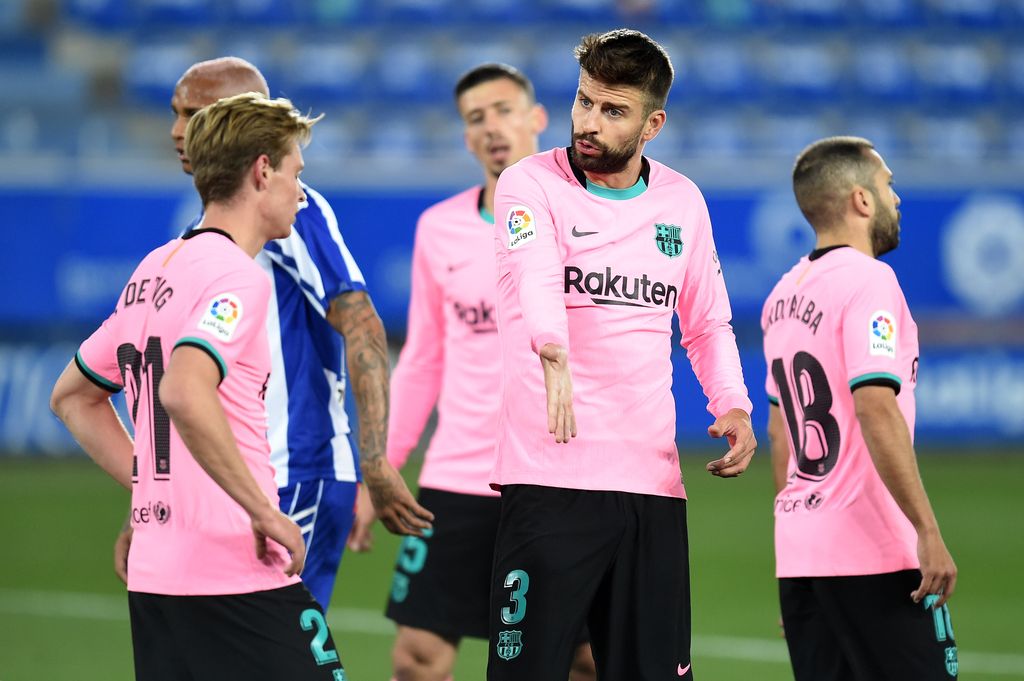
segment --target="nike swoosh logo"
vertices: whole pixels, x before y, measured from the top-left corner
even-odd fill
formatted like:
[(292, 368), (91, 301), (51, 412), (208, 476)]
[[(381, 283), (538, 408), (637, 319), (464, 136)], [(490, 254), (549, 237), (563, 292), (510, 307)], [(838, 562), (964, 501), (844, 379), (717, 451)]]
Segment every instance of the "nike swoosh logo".
[(685, 669), (680, 663), (677, 667), (677, 676), (683, 676), (690, 670), (691, 664), (686, 665)]
[(599, 232), (595, 231), (579, 231), (578, 227), (574, 225), (571, 232), (574, 237), (581, 237), (596, 234)]

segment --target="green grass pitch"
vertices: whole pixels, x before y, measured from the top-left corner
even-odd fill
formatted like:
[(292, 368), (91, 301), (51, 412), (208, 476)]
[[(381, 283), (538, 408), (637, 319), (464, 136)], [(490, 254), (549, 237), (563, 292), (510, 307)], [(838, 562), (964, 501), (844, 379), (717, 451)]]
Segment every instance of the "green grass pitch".
[[(127, 507), (127, 494), (85, 460), (35, 460), (0, 458), (0, 524), (4, 549), (0, 563), (0, 681), (68, 680), (93, 681), (132, 678), (130, 637), (124, 591), (111, 570), (111, 546)], [(778, 613), (771, 549), (772, 495), (766, 450), (762, 449), (750, 471), (737, 480), (715, 480), (703, 472), (703, 463), (712, 455), (684, 457), (683, 465), (690, 501), (688, 506), (693, 583), (694, 671), (699, 678), (712, 681), (746, 680), (777, 681), (791, 678), (777, 625)], [(1024, 452), (954, 454), (929, 452), (921, 457), (922, 473), (948, 545), (960, 569), (960, 582), (950, 608), (961, 654), (961, 674), (964, 679), (1024, 679), (1024, 599), (1018, 581), (1024, 573), (1024, 501)], [(348, 554), (343, 562), (329, 621), (350, 679), (357, 681), (385, 681), (390, 678), (391, 624), (380, 615), (389, 587), (398, 541), (377, 525), (375, 550), (369, 555)], [(463, 681), (483, 680), (486, 642), (465, 641), (455, 675)]]

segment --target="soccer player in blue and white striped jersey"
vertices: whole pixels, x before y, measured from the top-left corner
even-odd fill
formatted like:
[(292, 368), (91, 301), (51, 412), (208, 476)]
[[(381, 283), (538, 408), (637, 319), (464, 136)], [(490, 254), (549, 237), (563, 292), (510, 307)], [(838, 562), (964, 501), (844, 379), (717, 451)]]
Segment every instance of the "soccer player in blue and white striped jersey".
[[(303, 185), (308, 202), (299, 208), (290, 237), (269, 242), (255, 259), (273, 282), (267, 325), (273, 366), (265, 388), (272, 462), (275, 468), (281, 507), (301, 528), (308, 548), (303, 580), (322, 608), (327, 609), (344, 547), (353, 523), (358, 480), (365, 481), (376, 511), (390, 532), (419, 535), (433, 517), (415, 500), (385, 455), (388, 407), (388, 363), (384, 328), (367, 292), (363, 276), (344, 243), (335, 215), (325, 198), (308, 186)], [(171, 104), (175, 119), (171, 132), (184, 172), (192, 172), (184, 148), (184, 133), (188, 120), (197, 110), (224, 97), (251, 91), (269, 95), (267, 83), (255, 65), (231, 56), (193, 64), (178, 81)], [(350, 381), (359, 417), (359, 455), (352, 439), (343, 396)], [(131, 540), (123, 533), (117, 546), (123, 552)], [(115, 565), (121, 571), (125, 553), (115, 553)]]

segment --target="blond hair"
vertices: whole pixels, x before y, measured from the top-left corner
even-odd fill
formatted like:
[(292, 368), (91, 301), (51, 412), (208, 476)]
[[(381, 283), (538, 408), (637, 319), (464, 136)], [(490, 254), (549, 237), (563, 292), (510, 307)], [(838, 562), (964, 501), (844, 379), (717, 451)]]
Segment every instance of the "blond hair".
[(302, 115), (288, 99), (270, 99), (259, 93), (251, 92), (225, 98), (201, 109), (191, 117), (185, 132), (185, 152), (191, 163), (194, 183), (205, 206), (212, 202), (225, 202), (235, 196), (242, 184), (246, 172), (261, 155), (267, 155), (273, 168), (278, 168), (281, 161), (291, 150), (293, 144), (305, 145), (311, 137), (311, 128), (323, 115), (313, 118)]

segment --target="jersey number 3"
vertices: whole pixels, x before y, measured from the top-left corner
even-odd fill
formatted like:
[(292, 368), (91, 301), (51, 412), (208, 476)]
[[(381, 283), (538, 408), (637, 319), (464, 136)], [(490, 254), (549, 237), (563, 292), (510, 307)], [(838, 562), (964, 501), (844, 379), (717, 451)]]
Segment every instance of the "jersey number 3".
[(818, 360), (808, 353), (800, 351), (794, 355), (791, 367), (792, 385), (782, 358), (777, 358), (772, 363), (772, 375), (778, 387), (781, 406), (786, 419), (797, 464), (797, 475), (806, 479), (820, 480), (827, 476), (836, 464), (840, 449), (840, 431), (837, 420), (830, 412), (832, 404), (832, 394), (824, 369)]

